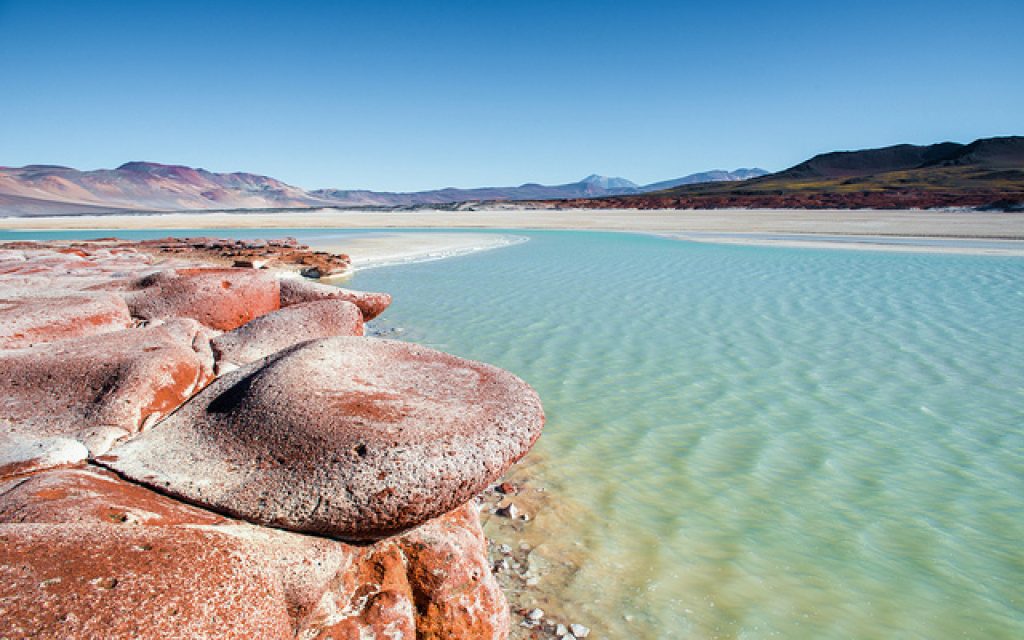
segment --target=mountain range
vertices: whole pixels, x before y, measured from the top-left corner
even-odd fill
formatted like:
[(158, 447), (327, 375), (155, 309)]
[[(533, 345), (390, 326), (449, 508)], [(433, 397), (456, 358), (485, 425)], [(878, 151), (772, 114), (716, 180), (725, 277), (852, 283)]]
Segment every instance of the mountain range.
[(166, 211), (338, 207), (442, 207), (464, 203), (522, 202), (524, 206), (604, 208), (868, 208), (897, 209), (954, 207), (1024, 210), (1024, 136), (984, 138), (968, 144), (945, 142), (929, 145), (897, 145), (884, 148), (823, 153), (775, 174), (757, 168), (706, 172), (641, 186), (625, 179), (592, 175), (577, 182), (557, 185), (525, 184), (511, 187), (453, 188), (405, 193), (336, 189), (305, 190), (269, 177), (247, 173), (216, 173), (189, 167), (132, 161), (114, 169), (83, 171), (55, 165), (33, 165), (17, 168), (0, 167), (0, 215), (21, 216), (115, 212), (121, 210)]
[(627, 194), (595, 199), (562, 201), (553, 205), (562, 207), (657, 208), (868, 208), (894, 209), (955, 207), (1024, 210), (1024, 136), (982, 138), (969, 144), (947, 142), (921, 146), (904, 144), (875, 149), (824, 153), (779, 172), (734, 183), (707, 183), (679, 186), (643, 194)]
[(489, 187), (470, 189), (447, 188), (438, 190), (403, 193), (332, 189), (306, 191), (270, 177), (247, 173), (217, 173), (189, 167), (148, 162), (128, 162), (115, 169), (84, 171), (56, 165), (32, 165), (16, 168), (0, 167), (0, 215), (29, 216), (115, 212), (119, 210), (169, 211), (331, 207), (397, 207), (450, 204), (477, 201), (510, 201), (543, 199), (588, 198), (601, 196), (639, 194), (679, 185), (713, 181), (735, 181), (768, 174), (762, 169), (741, 169), (734, 171), (712, 171), (642, 186), (625, 179), (591, 175), (578, 182), (558, 185), (525, 184), (513, 187)]

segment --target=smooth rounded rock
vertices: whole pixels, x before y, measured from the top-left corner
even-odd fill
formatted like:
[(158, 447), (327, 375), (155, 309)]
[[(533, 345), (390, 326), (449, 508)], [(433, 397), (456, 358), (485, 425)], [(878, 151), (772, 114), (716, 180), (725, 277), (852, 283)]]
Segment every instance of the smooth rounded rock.
[(0, 432), (0, 479), (8, 477), (32, 473), (47, 469), (82, 463), (87, 459), (89, 452), (85, 445), (78, 441), (66, 438), (31, 438), (16, 434)]
[(123, 330), (131, 325), (129, 310), (122, 298), (115, 293), (99, 291), (46, 291), (19, 288), (0, 290), (0, 347), (5, 349), (18, 348), (80, 336), (87, 336)]
[(212, 376), (194, 343), (202, 340), (202, 328), (194, 320), (180, 319), (163, 325), (58, 341), (23, 349), (0, 350), (0, 367), (5, 373), (0, 379), (0, 414), (9, 424), (10, 430), (36, 437), (65, 436), (87, 441), (100, 427), (114, 427), (132, 433), (170, 413)]
[(541, 433), (544, 417), (538, 396), (527, 384), (506, 371), (407, 343), (369, 338), (341, 337), (304, 343), (219, 378), (171, 416), (137, 438), (115, 448), (99, 461), (129, 478), (227, 514), (263, 524), (351, 540), (371, 540), (397, 533), (451, 510), (473, 498), (526, 453)]
[(230, 331), (280, 307), (280, 289), (277, 278), (248, 269), (220, 268), (184, 268), (162, 271), (131, 282), (123, 294), (133, 316), (144, 320), (167, 319), (178, 317), (192, 318), (209, 327), (224, 331)]
[(280, 305), (284, 307), (324, 299), (337, 299), (351, 302), (359, 308), (363, 315), (364, 320), (369, 321), (381, 314), (391, 303), (392, 299), (390, 294), (377, 292), (366, 292), (354, 290), (293, 278), (285, 278), (280, 281)]
[(325, 299), (287, 307), (259, 317), (231, 332), (216, 337), (211, 341), (219, 366), (226, 364), (241, 365), (250, 363), (307, 340), (339, 336), (363, 336), (363, 318), (358, 308), (350, 302), (334, 299)]

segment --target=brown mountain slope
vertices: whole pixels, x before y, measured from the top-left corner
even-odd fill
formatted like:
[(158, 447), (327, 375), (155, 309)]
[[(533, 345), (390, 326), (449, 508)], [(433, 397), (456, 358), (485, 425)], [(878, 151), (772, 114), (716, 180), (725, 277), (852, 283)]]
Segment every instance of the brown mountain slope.
[(872, 208), (891, 209), (957, 207), (986, 207), (1012, 209), (1024, 207), (1024, 136), (980, 139), (968, 145), (947, 142), (928, 146), (901, 145), (879, 149), (822, 154), (783, 171), (742, 182), (689, 185), (642, 195), (560, 202), (557, 207), (656, 208)]

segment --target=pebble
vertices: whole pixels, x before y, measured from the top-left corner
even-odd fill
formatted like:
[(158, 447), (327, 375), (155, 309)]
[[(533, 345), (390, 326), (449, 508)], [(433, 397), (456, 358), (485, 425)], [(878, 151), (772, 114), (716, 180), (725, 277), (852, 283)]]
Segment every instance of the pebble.
[(590, 632), (589, 628), (581, 624), (570, 624), (569, 629), (572, 634), (575, 638), (585, 638), (589, 636)]
[(511, 519), (515, 519), (519, 516), (520, 512), (513, 502), (505, 507), (500, 507), (496, 509), (494, 513), (499, 516), (506, 517)]
[(509, 545), (505, 544), (501, 544), (498, 549), (501, 554), (505, 555), (509, 555), (512, 553), (512, 549)]
[(544, 611), (538, 608), (534, 608), (527, 613), (526, 617), (530, 620), (536, 622), (541, 620), (544, 616)]
[(556, 625), (555, 632), (555, 636), (562, 637), (568, 634), (568, 628), (563, 624), (560, 623)]

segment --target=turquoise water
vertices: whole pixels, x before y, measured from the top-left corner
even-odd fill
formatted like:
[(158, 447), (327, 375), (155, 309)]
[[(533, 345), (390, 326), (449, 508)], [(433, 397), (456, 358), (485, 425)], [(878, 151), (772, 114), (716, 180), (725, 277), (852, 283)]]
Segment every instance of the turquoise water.
[(533, 470), (571, 518), (551, 518), (547, 555), (582, 554), (579, 572), (560, 596), (607, 638), (1021, 638), (1024, 630), (1024, 259), (721, 246), (623, 234), (536, 232), (527, 244), (447, 261), (361, 272), (351, 286), (389, 291), (396, 297), (384, 323), (405, 328), (405, 338), (511, 369), (539, 389), (550, 420), (536, 452)]
[[(391, 292), (396, 298), (381, 324), (404, 329), (403, 338), (508, 368), (534, 385), (544, 399), (549, 425), (526, 465), (552, 497), (552, 505), (529, 525), (548, 558), (573, 558), (576, 573), (554, 595), (575, 618), (587, 623), (600, 638), (1022, 638), (1024, 630), (1024, 259), (715, 245), (625, 234), (515, 231), (531, 238), (526, 244), (448, 260), (363, 271), (349, 285)], [(284, 235), (287, 229), (230, 235)]]

